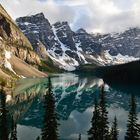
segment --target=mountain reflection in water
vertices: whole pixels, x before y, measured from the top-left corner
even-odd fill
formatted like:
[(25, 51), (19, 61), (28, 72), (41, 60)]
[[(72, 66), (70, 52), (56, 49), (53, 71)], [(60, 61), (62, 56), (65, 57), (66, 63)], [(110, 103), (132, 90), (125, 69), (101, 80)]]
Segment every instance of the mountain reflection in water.
[[(100, 89), (101, 85), (104, 83), (103, 80), (90, 75), (88, 76), (80, 76), (75, 74), (68, 73), (64, 74), (55, 75), (51, 78), (52, 84), (52, 88), (55, 100), (55, 104), (57, 116), (59, 118), (58, 122), (59, 134), (61, 140), (77, 140), (81, 133), (82, 140), (88, 140), (87, 132), (91, 125), (91, 119), (93, 115), (94, 105), (94, 99), (99, 97)], [(7, 97), (9, 100), (1, 96), (1, 108), (3, 108), (3, 104), (6, 102), (4, 107), (6, 110), (4, 114), (0, 115), (0, 120), (1, 122), (0, 129), (5, 131), (0, 131), (0, 138), (2, 135), (2, 133), (8, 133), (4, 135), (10, 138), (12, 136), (18, 139), (23, 140), (35, 140), (39, 137), (41, 137), (43, 125), (43, 121), (45, 116), (44, 101), (44, 96), (48, 89), (48, 78), (34, 78), (32, 79), (23, 79), (17, 82), (16, 88), (11, 98)], [(140, 98), (139, 94), (140, 90), (138, 87), (125, 86), (121, 86), (116, 84), (105, 84), (106, 97), (108, 114), (110, 125), (112, 124), (115, 114), (118, 120), (119, 136), (119, 140), (123, 140), (126, 130), (126, 124), (128, 117), (129, 106), (129, 102), (131, 95), (131, 91), (133, 91), (132, 94), (136, 92), (137, 103), (138, 117), (140, 117), (140, 103), (138, 102)]]

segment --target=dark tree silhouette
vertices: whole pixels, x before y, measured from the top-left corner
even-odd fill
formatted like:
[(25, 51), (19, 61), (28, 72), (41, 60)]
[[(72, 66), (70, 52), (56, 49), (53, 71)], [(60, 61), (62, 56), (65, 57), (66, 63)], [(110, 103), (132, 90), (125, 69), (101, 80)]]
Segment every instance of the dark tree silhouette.
[(44, 119), (43, 125), (44, 124), (42, 131), (42, 140), (58, 140), (58, 130), (57, 115), (55, 111), (55, 101), (52, 91), (52, 87), (51, 80), (52, 79), (48, 78), (48, 91), (45, 96), (44, 99), (44, 106), (45, 110)]
[(2, 87), (0, 90), (0, 140), (8, 140), (8, 129), (7, 126), (8, 128), (7, 123), (7, 118), (6, 103), (6, 95), (3, 89), (3, 84)]
[(109, 125), (108, 118), (108, 113), (106, 107), (105, 94), (104, 90), (104, 86), (102, 86), (101, 89), (100, 97), (99, 106), (96, 100), (95, 98), (95, 108), (93, 113), (93, 117), (91, 121), (91, 124), (92, 126), (88, 132), (88, 139), (91, 140), (109, 140), (109, 130), (108, 123)]
[(36, 140), (40, 140), (40, 139), (39, 135), (36, 139)]
[(93, 116), (91, 122), (91, 127), (88, 132), (88, 140), (93, 140), (94, 139), (95, 140), (99, 140), (100, 136), (99, 131), (99, 127), (100, 123), (99, 119), (100, 115), (99, 108), (96, 98), (95, 100), (95, 105), (93, 113)]
[(117, 119), (115, 115), (114, 120), (111, 130), (110, 135), (110, 140), (118, 140), (119, 131), (117, 127)]
[(137, 122), (138, 120), (136, 110), (136, 100), (134, 96), (132, 94), (130, 105), (130, 109), (128, 117), (127, 126), (127, 132), (126, 133), (125, 140), (139, 140), (140, 139), (139, 128), (139, 124)]
[(13, 118), (12, 116), (12, 124), (11, 129), (12, 127), (10, 140), (17, 140), (17, 127), (16, 123)]
[(103, 140), (108, 140), (109, 138), (109, 130), (108, 123), (109, 125), (108, 118), (108, 112), (106, 108), (106, 104), (105, 95), (104, 86), (102, 86), (101, 89), (100, 99), (99, 106), (100, 115), (99, 120), (99, 132), (98, 133), (100, 134), (100, 138), (98, 139)]
[(81, 140), (81, 134), (79, 134), (79, 136), (78, 140)]

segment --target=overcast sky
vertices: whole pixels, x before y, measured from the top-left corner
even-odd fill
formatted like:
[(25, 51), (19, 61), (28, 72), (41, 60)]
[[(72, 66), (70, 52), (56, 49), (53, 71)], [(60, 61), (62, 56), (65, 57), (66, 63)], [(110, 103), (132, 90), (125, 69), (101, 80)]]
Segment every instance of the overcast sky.
[(57, 21), (68, 21), (71, 26), (73, 30), (77, 30), (79, 28), (85, 28), (87, 31), (92, 32), (100, 32), (104, 33), (109, 32), (119, 32), (124, 30), (130, 27), (140, 27), (140, 0), (0, 0), (0, 2), (14, 19), (18, 17), (35, 14), (35, 13), (42, 12), (45, 14), (46, 18), (48, 18), (51, 23), (53, 23)]

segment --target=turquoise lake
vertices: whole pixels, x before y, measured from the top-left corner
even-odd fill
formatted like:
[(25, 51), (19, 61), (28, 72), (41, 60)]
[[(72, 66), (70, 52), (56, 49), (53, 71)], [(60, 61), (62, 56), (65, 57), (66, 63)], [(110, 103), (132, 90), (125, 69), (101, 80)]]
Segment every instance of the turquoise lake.
[[(58, 122), (59, 123), (58, 130), (60, 140), (78, 140), (79, 134), (81, 134), (81, 140), (88, 140), (87, 132), (91, 126), (91, 120), (93, 115), (94, 105), (94, 100), (99, 97), (100, 92), (100, 88), (103, 83), (105, 84), (105, 92), (107, 105), (108, 116), (109, 126), (111, 126), (114, 118), (116, 116), (118, 120), (119, 140), (123, 140), (125, 135), (126, 129), (126, 125), (128, 117), (129, 109), (130, 109), (129, 105), (131, 94), (135, 95), (137, 102), (137, 108), (138, 118), (140, 118), (140, 90), (139, 86), (126, 85), (118, 84), (109, 84), (104, 82), (103, 80), (90, 75), (79, 75), (71, 73), (63, 73), (65, 74), (53, 75), (51, 78), (52, 86), (52, 90), (54, 95), (55, 101), (56, 112), (59, 119)], [(46, 94), (47, 88), (48, 78), (29, 78), (18, 81), (15, 89), (12, 95), (7, 95), (5, 99), (6, 105), (5, 122), (0, 125), (1, 129), (5, 128), (6, 135), (8, 135), (9, 139), (14, 128), (15, 130), (14, 132), (18, 140), (35, 140), (39, 137), (41, 137), (41, 131), (43, 126), (44, 114), (44, 109), (43, 105), (44, 101), (44, 95)], [(3, 119), (3, 113), (0, 114), (0, 119)], [(1, 105), (3, 101), (1, 96)]]

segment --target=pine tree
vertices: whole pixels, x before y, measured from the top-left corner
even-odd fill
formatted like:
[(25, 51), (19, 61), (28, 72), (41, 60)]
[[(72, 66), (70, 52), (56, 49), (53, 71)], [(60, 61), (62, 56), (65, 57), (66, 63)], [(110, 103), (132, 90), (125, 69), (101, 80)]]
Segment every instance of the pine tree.
[(12, 125), (11, 136), (10, 140), (17, 140), (17, 126), (12, 116)]
[(92, 139), (97, 140), (99, 140), (99, 135), (100, 137), (99, 130), (99, 121), (100, 113), (99, 115), (100, 111), (99, 113), (99, 108), (96, 98), (95, 100), (95, 105), (93, 113), (93, 116), (91, 122), (91, 127), (88, 132), (88, 140), (94, 140)]
[(136, 106), (136, 100), (134, 96), (132, 94), (130, 105), (130, 109), (128, 117), (127, 128), (126, 137), (125, 135), (125, 140), (139, 140), (140, 138), (139, 132), (137, 131), (139, 131), (138, 128), (139, 124), (137, 123), (138, 117), (137, 119)]
[(6, 95), (3, 89), (3, 86), (5, 85), (1, 85), (2, 87), (0, 90), (0, 140), (8, 140), (8, 133), (7, 122), (7, 118), (6, 103)]
[(114, 120), (111, 130), (110, 135), (110, 140), (118, 140), (118, 134), (119, 134), (117, 126), (117, 119), (115, 115)]
[(58, 138), (58, 130), (57, 115), (55, 111), (55, 102), (54, 97), (52, 91), (52, 87), (50, 78), (48, 78), (48, 93), (46, 93), (45, 97), (44, 106), (45, 110), (44, 121), (44, 125), (42, 131), (42, 140), (57, 140)]
[(103, 140), (108, 140), (109, 138), (109, 130), (108, 123), (109, 125), (108, 118), (108, 112), (106, 108), (105, 94), (104, 90), (104, 86), (102, 86), (101, 89), (100, 99), (99, 106), (99, 110), (100, 114), (99, 119), (99, 127), (98, 125), (99, 129), (99, 132), (97, 133), (101, 134), (99, 136), (100, 138), (98, 139)]
[(102, 86), (100, 96), (100, 101), (98, 106), (97, 101), (95, 101), (95, 109), (93, 113), (93, 117), (91, 122), (92, 126), (88, 132), (89, 137), (87, 138), (90, 140), (109, 140), (109, 130), (108, 123), (109, 125), (108, 118), (108, 113), (106, 107), (105, 94), (104, 90), (104, 86)]
[(36, 139), (36, 140), (40, 140), (40, 139), (39, 135)]

